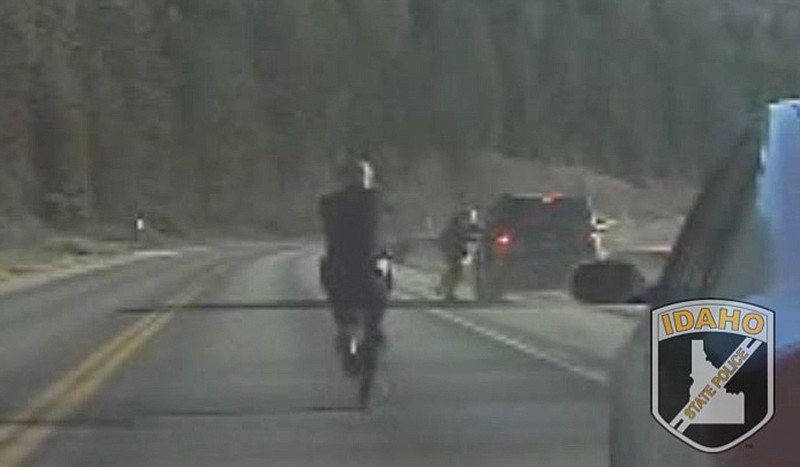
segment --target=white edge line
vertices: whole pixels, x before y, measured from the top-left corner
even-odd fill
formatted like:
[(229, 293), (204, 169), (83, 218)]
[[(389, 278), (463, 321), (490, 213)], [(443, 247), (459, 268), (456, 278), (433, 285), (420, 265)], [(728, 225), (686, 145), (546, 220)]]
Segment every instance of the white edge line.
[(457, 316), (444, 310), (438, 309), (425, 309), (423, 312), (460, 326), (489, 339), (495, 341), (531, 357), (545, 361), (584, 378), (591, 381), (605, 385), (608, 381), (607, 377), (603, 372), (578, 365), (569, 362), (563, 357), (554, 355), (534, 348), (520, 341), (493, 330), (486, 328), (466, 319)]

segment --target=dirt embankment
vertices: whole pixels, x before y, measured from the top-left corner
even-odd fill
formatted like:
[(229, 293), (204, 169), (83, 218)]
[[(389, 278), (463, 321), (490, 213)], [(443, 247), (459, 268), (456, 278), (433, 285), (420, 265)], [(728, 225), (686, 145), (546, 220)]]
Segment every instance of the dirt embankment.
[(164, 242), (155, 232), (151, 235), (145, 236), (138, 242), (133, 241), (132, 234), (124, 229), (109, 227), (87, 227), (79, 232), (61, 232), (48, 227), (30, 215), (3, 216), (0, 225), (0, 283), (19, 278), (97, 262), (128, 253), (135, 249), (156, 246)]

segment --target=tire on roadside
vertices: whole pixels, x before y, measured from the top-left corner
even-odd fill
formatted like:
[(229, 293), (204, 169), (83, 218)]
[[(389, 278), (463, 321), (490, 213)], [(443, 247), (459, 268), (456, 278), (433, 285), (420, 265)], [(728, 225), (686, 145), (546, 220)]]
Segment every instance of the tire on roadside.
[(645, 288), (645, 279), (634, 266), (624, 262), (611, 260), (604, 260), (595, 262), (582, 264), (577, 267), (571, 278), (569, 286), (572, 296), (584, 302), (591, 303), (625, 303), (643, 292)]

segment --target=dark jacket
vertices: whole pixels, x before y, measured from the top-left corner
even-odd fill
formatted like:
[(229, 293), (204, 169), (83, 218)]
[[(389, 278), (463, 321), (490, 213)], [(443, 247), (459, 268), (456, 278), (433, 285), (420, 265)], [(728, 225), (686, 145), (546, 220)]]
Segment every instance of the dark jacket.
[(381, 250), (379, 230), (379, 200), (376, 190), (358, 188), (349, 188), (323, 197), (320, 203), (320, 212), (324, 228), (326, 253), (320, 265), (320, 278), (325, 291), (334, 304), (334, 309), (343, 308), (362, 308), (378, 311), (385, 309), (387, 301), (388, 285), (381, 280), (376, 269), (376, 262)]
[(380, 251), (379, 230), (379, 205), (378, 196), (376, 190), (353, 187), (324, 196), (320, 202), (320, 213), (324, 227), (326, 256), (334, 263), (342, 263), (352, 268), (368, 267), (373, 268), (375, 259)]

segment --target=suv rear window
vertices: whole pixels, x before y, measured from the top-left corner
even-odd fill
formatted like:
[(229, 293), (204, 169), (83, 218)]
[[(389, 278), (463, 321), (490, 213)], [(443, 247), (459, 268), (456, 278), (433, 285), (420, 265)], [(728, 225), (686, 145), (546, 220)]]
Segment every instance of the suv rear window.
[(592, 217), (587, 198), (583, 197), (577, 197), (557, 198), (547, 202), (541, 198), (530, 197), (532, 198), (508, 198), (501, 201), (494, 211), (493, 219), (495, 225), (527, 229), (542, 229), (573, 230), (589, 226)]

